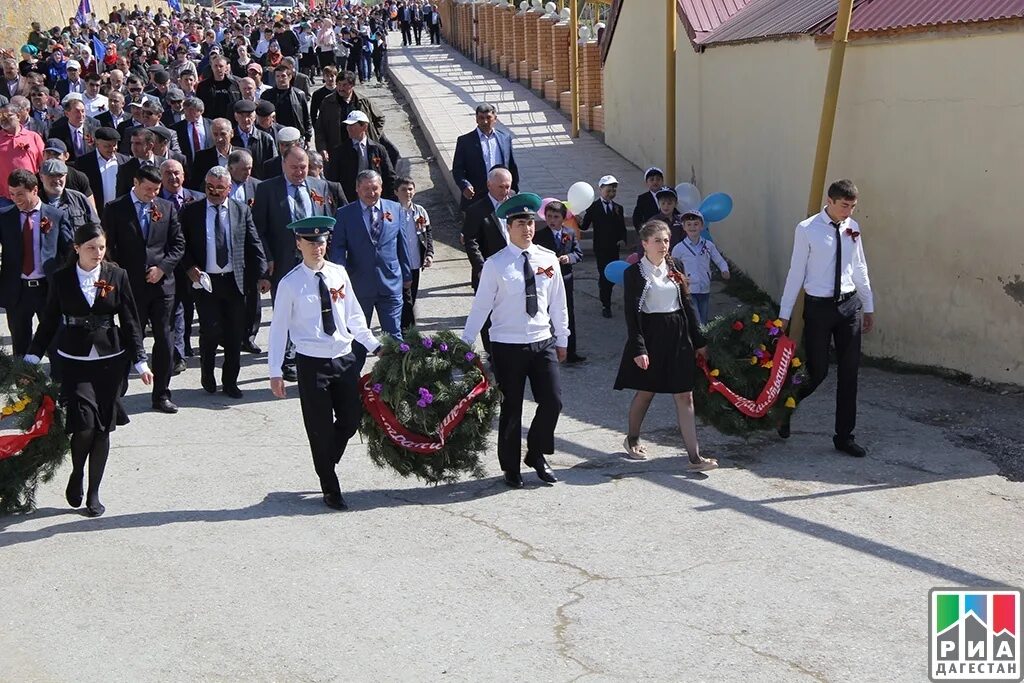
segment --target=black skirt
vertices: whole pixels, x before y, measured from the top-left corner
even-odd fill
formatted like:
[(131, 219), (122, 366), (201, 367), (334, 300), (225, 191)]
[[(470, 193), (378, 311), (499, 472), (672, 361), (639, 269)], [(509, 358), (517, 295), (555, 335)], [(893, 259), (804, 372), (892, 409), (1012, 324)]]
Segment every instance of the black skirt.
[(637, 366), (629, 345), (624, 349), (614, 387), (617, 390), (628, 389), (658, 393), (683, 393), (693, 391), (696, 368), (694, 351), (689, 340), (685, 314), (680, 310), (672, 313), (639, 313), (639, 320), (650, 365), (645, 371)]
[(126, 352), (112, 358), (85, 361), (66, 358), (61, 359), (63, 372), (62, 395), (66, 408), (66, 430), (71, 433), (88, 430), (114, 431), (116, 426), (128, 424), (129, 419), (121, 400), (127, 388), (128, 357)]

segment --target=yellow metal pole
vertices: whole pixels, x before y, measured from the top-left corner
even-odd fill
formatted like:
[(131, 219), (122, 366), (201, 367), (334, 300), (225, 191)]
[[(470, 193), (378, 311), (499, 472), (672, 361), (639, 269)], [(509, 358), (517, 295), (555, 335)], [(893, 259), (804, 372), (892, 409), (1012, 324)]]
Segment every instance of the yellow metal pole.
[(676, 123), (676, 8), (677, 0), (666, 0), (666, 100), (665, 119), (666, 123), (665, 182), (668, 187), (674, 186), (675, 175)]
[(573, 138), (578, 138), (580, 134), (580, 87), (579, 64), (579, 43), (578, 0), (570, 0), (569, 4), (571, 13), (570, 22), (570, 76), (571, 106), (571, 134)]
[[(824, 193), (844, 61), (852, 16), (853, 0), (839, 0), (839, 8), (831, 51), (826, 85), (819, 129), (817, 146), (807, 211), (808, 217), (820, 211)], [(801, 291), (793, 311), (788, 334), (795, 339), (800, 339), (803, 328), (804, 293)]]

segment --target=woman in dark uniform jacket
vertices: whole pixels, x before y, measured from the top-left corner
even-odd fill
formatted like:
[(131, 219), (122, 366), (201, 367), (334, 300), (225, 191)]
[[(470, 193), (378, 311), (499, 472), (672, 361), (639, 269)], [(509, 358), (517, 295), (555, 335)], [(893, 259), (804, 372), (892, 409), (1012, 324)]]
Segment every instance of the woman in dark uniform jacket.
[[(85, 463), (89, 461), (89, 477), (86, 503), (88, 516), (100, 516), (106, 511), (99, 498), (99, 488), (109, 452), (109, 432), (129, 422), (120, 399), (125, 391), (128, 366), (132, 362), (147, 386), (153, 380), (147, 364), (137, 310), (126, 272), (115, 264), (105, 261), (106, 237), (101, 226), (89, 222), (77, 230), (73, 239), (76, 258), (54, 274), (40, 324), (32, 340), (26, 361), (37, 363), (57, 334), (57, 352), (63, 360), (62, 398), (67, 410), (67, 429), (70, 434), (73, 469), (66, 491), (66, 497), (70, 505), (77, 508), (82, 504)], [(115, 323), (115, 315), (120, 320), (120, 330)]]
[(624, 444), (628, 458), (646, 460), (646, 449), (639, 440), (641, 424), (656, 393), (671, 393), (675, 401), (679, 425), (689, 458), (689, 469), (698, 472), (718, 467), (716, 460), (702, 457), (699, 453), (692, 396), (696, 367), (696, 355), (706, 355), (706, 341), (701, 331), (683, 270), (669, 255), (671, 237), (668, 225), (660, 220), (650, 220), (642, 226), (640, 233), (645, 256), (625, 271), (624, 280), (625, 305), (624, 309), (628, 335), (615, 384), (615, 390), (632, 389), (637, 391), (629, 409), (629, 430)]

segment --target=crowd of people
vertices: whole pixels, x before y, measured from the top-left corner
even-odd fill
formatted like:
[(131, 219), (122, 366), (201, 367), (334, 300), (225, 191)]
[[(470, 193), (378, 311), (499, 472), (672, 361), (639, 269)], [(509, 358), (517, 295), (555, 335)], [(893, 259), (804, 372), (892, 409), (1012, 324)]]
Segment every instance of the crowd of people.
[[(433, 260), (430, 216), (415, 200), (416, 182), (395, 172), (401, 154), (385, 133), (385, 118), (356, 86), (386, 79), (386, 34), (401, 30), (404, 46), (439, 41), (440, 15), (430, 3), (388, 1), (369, 7), (344, 3), (331, 8), (264, 11), (244, 16), (201, 9), (173, 13), (121, 6), (104, 21), (97, 18), (44, 32), (35, 23), (18, 60), (8, 52), (0, 63), (0, 238), (0, 304), (5, 308), (15, 354), (37, 363), (47, 354), (53, 377), (61, 381), (72, 441), (73, 470), (66, 493), (69, 504), (103, 515), (99, 492), (111, 431), (128, 420), (120, 402), (132, 366), (151, 389), (154, 410), (175, 414), (170, 378), (187, 370), (197, 312), (200, 386), (237, 400), (240, 353), (263, 353), (257, 342), (264, 295), (274, 300), (268, 361), (272, 393), (284, 398), (286, 382), (297, 382), (304, 421), (326, 506), (345, 508), (334, 469), (358, 425), (357, 378), (379, 342), (371, 332), (375, 313), (381, 331), (398, 339), (413, 324), (420, 274)], [(513, 138), (501, 127), (496, 105), (476, 106), (476, 128), (457, 139), (452, 172), (461, 194), (462, 230), (474, 300), (462, 339), (473, 346), (479, 334), (502, 396), (497, 455), (508, 486), (519, 489), (523, 395), (528, 380), (538, 405), (523, 460), (546, 484), (558, 481), (548, 461), (561, 408), (560, 363), (583, 364), (576, 336), (573, 269), (584, 257), (579, 236), (592, 231), (603, 316), (613, 318), (613, 283), (604, 276), (606, 265), (619, 259), (627, 238), (626, 208), (616, 201), (619, 181), (607, 174), (576, 229), (567, 224), (568, 206), (521, 191)], [(614, 388), (634, 390), (624, 447), (628, 458), (647, 458), (640, 427), (656, 393), (672, 394), (692, 471), (714, 470), (718, 461), (699, 454), (692, 394), (698, 357), (706, 354), (702, 325), (708, 321), (712, 262), (729, 278), (728, 265), (703, 233), (700, 211), (680, 210), (661, 170), (651, 167), (631, 217), (640, 244), (622, 283), (626, 341)], [(780, 317), (787, 318), (801, 286), (817, 304), (808, 307), (808, 396), (827, 374), (829, 340), (835, 337), (841, 360), (835, 448), (855, 456), (865, 452), (853, 439), (860, 332), (871, 329), (871, 290), (857, 227), (851, 216), (858, 194), (852, 182), (834, 183), (822, 215), (797, 227), (798, 236), (825, 225), (836, 230), (797, 241)], [(147, 328), (152, 338), (151, 366), (142, 341)], [(219, 382), (215, 357), (223, 350)]]

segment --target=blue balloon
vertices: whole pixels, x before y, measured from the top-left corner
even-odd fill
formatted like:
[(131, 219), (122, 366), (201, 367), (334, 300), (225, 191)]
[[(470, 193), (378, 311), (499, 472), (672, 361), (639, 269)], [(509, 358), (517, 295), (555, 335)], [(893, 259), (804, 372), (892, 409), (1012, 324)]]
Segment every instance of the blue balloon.
[(621, 285), (624, 280), (624, 273), (629, 268), (630, 264), (622, 260), (618, 260), (607, 264), (604, 271), (604, 275), (606, 279), (615, 284)]
[(704, 228), (700, 236), (710, 242), (714, 242), (710, 229), (712, 222), (710, 221), (704, 221)]
[(718, 192), (710, 195), (705, 198), (700, 206), (700, 210), (707, 222), (716, 222), (724, 220), (731, 212), (733, 208), (733, 200), (727, 193)]

